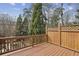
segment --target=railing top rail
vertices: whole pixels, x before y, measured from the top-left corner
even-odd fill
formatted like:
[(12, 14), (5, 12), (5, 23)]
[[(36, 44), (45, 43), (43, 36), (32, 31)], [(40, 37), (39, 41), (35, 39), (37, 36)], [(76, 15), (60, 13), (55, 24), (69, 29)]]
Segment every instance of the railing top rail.
[(21, 36), (17, 36), (5, 37), (0, 37), (0, 40), (11, 39), (16, 39), (14, 38), (18, 39), (23, 38), (32, 37), (45, 35), (47, 34), (41, 34), (39, 35), (33, 35)]

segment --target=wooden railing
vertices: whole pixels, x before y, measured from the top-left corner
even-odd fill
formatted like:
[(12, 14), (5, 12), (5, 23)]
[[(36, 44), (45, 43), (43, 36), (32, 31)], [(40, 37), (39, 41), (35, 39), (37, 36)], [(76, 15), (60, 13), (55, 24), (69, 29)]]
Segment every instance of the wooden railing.
[(43, 43), (41, 42), (46, 42), (47, 40), (46, 36), (47, 37), (45, 34), (41, 34), (43, 35), (34, 35), (24, 36), (20, 36), (6, 37), (1, 37), (0, 40), (0, 54), (6, 53), (9, 52), (23, 48), (30, 46), (32, 46), (36, 44)]

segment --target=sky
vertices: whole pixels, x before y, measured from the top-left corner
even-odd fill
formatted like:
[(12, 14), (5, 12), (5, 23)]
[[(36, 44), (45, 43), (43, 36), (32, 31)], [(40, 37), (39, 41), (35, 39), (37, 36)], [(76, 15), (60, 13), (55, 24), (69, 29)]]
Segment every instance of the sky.
[(16, 17), (20, 14), (22, 13), (24, 8), (28, 8), (32, 5), (29, 3), (25, 4), (27, 3), (0, 3), (0, 13), (9, 14), (11, 16)]
[[(23, 11), (24, 8), (30, 8), (32, 5), (31, 3), (0, 3), (0, 13), (9, 14), (10, 16), (12, 16), (12, 17), (17, 17), (19, 14), (21, 14)], [(79, 4), (66, 4), (66, 2), (63, 7), (65, 8), (65, 11), (67, 11), (67, 10), (75, 10), (79, 8)], [(57, 6), (59, 6), (59, 4), (58, 3), (56, 3)], [(61, 4), (60, 4), (61, 5)]]

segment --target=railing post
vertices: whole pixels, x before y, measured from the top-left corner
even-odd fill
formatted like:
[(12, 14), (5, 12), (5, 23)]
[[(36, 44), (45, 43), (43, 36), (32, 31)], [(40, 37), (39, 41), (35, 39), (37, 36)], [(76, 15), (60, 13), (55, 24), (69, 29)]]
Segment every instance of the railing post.
[(45, 35), (46, 38), (47, 43), (48, 41), (48, 26), (46, 24), (46, 34), (45, 32), (46, 36)]
[(34, 39), (32, 35), (32, 48), (34, 45)]
[(59, 21), (58, 25), (58, 29), (59, 35), (60, 45), (61, 47), (61, 25)]
[(0, 54), (2, 54), (2, 44), (0, 44)]

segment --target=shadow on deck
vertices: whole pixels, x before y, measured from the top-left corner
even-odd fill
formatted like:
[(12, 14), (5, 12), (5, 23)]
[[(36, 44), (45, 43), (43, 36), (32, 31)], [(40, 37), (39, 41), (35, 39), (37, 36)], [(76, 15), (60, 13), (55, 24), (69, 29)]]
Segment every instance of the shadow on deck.
[(71, 50), (64, 48), (63, 48), (59, 46), (53, 45), (55, 44), (45, 43), (40, 43), (42, 44), (38, 44), (32, 47), (32, 46), (27, 48), (21, 49), (13, 52), (7, 53), (2, 55), (7, 56), (78, 56), (79, 54), (78, 52), (75, 52)]

